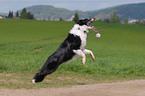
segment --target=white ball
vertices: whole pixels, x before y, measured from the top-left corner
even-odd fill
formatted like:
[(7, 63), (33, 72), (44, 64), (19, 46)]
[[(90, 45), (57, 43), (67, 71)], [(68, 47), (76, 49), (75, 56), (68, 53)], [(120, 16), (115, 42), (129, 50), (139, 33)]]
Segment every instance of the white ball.
[(102, 37), (101, 36), (101, 34), (97, 33), (96, 36), (98, 38)]

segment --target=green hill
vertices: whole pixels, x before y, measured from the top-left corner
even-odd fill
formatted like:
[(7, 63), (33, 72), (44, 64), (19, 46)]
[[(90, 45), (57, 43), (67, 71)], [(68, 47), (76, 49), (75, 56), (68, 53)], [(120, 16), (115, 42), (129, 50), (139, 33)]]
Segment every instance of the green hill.
[[(87, 11), (85, 12), (81, 11), (77, 11), (79, 14), (80, 18), (91, 17), (95, 17), (97, 19), (104, 19), (109, 17), (112, 12), (114, 12), (114, 11), (121, 16), (122, 19), (126, 18), (139, 19), (145, 19), (145, 3), (138, 3), (134, 4), (130, 4), (122, 5), (111, 7), (104, 9), (92, 11)], [(58, 8), (48, 5), (35, 5), (37, 6), (26, 7), (27, 11), (31, 11), (34, 15), (36, 18), (43, 19), (48, 19), (48, 17), (51, 18), (55, 19), (59, 19), (61, 17), (62, 19), (66, 19), (71, 18), (71, 16), (75, 14), (76, 11), (71, 11), (64, 8)]]
[[(25, 8), (28, 9), (26, 10), (32, 12), (32, 15), (33, 13), (35, 17), (41, 19), (46, 19), (50, 18), (55, 19), (59, 19), (61, 17), (63, 19), (67, 19), (73, 17), (71, 16), (75, 14), (75, 11), (71, 11), (64, 8), (56, 8), (52, 6), (48, 5), (38, 5), (29, 7)], [(87, 16), (87, 14), (81, 11), (77, 12), (81, 15), (81, 17)]]
[(115, 12), (120, 15), (122, 19), (124, 18), (139, 19), (145, 19), (145, 3), (139, 3), (135, 4), (129, 4), (117, 6), (104, 9), (96, 11), (98, 13), (95, 17), (98, 19), (103, 18), (108, 18), (112, 12)]

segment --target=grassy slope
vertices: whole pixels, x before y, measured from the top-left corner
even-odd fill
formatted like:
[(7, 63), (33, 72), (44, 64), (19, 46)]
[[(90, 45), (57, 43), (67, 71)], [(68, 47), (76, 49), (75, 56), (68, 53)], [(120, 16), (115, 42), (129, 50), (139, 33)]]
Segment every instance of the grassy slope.
[(1, 36), (0, 40), (1, 40), (0, 42), (3, 43), (13, 43), (18, 42), (31, 41), (35, 41), (40, 40), (53, 38), (59, 36), (63, 36), (68, 33), (62, 32), (64, 31), (63, 27), (65, 27), (65, 30), (68, 31), (71, 27), (72, 23), (68, 22), (65, 22), (62, 26), (62, 22), (57, 21), (59, 22), (48, 21), (50, 22), (44, 21), (37, 21), (21, 20), (1, 20), (0, 24), (1, 26), (1, 33), (0, 31)]
[[(96, 13), (94, 12), (99, 13), (94, 17), (97, 19), (106, 19), (110, 17), (110, 16), (114, 11), (121, 16), (122, 19), (128, 18), (140, 20), (140, 19), (144, 19), (145, 15), (144, 13), (145, 11), (145, 3), (138, 3), (134, 4), (127, 4), (116, 6), (111, 7), (103, 9), (96, 11), (92, 12), (94, 11), (90, 11), (90, 15), (92, 13)], [(143, 15), (140, 15), (141, 14)]]
[[(145, 39), (145, 30), (144, 26), (126, 25), (115, 24), (111, 24), (93, 23), (98, 29), (103, 28), (105, 29), (101, 31), (102, 38), (98, 39), (93, 35), (90, 37), (88, 39), (86, 48), (91, 49), (96, 57), (96, 60), (94, 61), (91, 60), (90, 56), (87, 55), (86, 65), (82, 67), (81, 61), (81, 57), (73, 61), (68, 63), (62, 64), (54, 74), (47, 76), (44, 82), (37, 85), (33, 85), (30, 83), (34, 73), (43, 65), (45, 61), (48, 57), (50, 55), (57, 49), (60, 44), (65, 38), (63, 36), (67, 35), (69, 30), (70, 30), (74, 23), (72, 22), (35, 21), (15, 20), (5, 20), (0, 22), (0, 27), (1, 25), (0, 34), (0, 72), (2, 73), (0, 79), (1, 87), (20, 88), (27, 88), (54, 87), (69, 86), (73, 85), (86, 84), (116, 80), (123, 79), (137, 79), (145, 77), (145, 59), (144, 61), (145, 55), (144, 45)], [(39, 48), (43, 48), (38, 51), (33, 51)], [(7, 80), (7, 83), (4, 81)]]

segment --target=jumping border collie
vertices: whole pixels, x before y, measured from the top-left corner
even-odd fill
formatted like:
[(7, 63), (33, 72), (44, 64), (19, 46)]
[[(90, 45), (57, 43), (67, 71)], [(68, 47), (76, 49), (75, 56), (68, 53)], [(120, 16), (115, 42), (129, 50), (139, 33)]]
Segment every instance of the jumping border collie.
[(93, 60), (95, 60), (95, 55), (94, 57), (93, 52), (87, 49), (84, 49), (85, 45), (86, 47), (86, 40), (88, 31), (89, 33), (88, 29), (92, 29), (91, 28), (90, 24), (95, 21), (93, 20), (95, 19), (81, 19), (79, 20), (75, 20), (75, 24), (76, 23), (72, 29), (70, 31), (67, 37), (64, 41), (54, 53), (50, 56), (48, 58), (45, 63), (41, 69), (34, 77), (32, 81), (32, 83), (37, 83), (43, 81), (43, 80), (47, 75), (52, 73), (57, 69), (59, 65), (70, 60), (75, 58), (77, 56), (81, 56), (82, 58), (82, 63), (84, 66), (86, 59), (85, 53), (86, 54), (90, 54)]

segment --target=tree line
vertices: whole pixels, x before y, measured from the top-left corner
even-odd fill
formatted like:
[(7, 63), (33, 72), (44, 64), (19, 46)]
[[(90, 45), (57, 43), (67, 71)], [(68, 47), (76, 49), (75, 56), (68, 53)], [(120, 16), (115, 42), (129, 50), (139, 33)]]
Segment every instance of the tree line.
[[(104, 19), (104, 23), (116, 23), (121, 24), (121, 17), (115, 12), (113, 12), (108, 19)], [(79, 19), (79, 14), (76, 12), (74, 16), (73, 22), (74, 21)], [(123, 22), (125, 23), (123, 24), (128, 24), (128, 18), (125, 18)], [(102, 22), (102, 20), (97, 20), (100, 21)]]
[(104, 20), (105, 23), (116, 23), (121, 24), (122, 22), (123, 21), (124, 25), (125, 24), (128, 24), (128, 18), (126, 18), (123, 20), (122, 19), (121, 21), (121, 16), (119, 15), (115, 12), (113, 12), (110, 16), (110, 18)]
[[(12, 18), (25, 19), (35, 19), (32, 13), (31, 12), (27, 12), (26, 8), (24, 8), (21, 12), (20, 14), (19, 11), (17, 11), (15, 17), (14, 17), (13, 13), (14, 15), (13, 11), (9, 11), (8, 18)], [(117, 12), (113, 12), (110, 16), (110, 18), (104, 20), (104, 23), (117, 23), (121, 24), (121, 17), (117, 14), (115, 13)], [(79, 19), (79, 15), (77, 11), (74, 16), (73, 21), (78, 20)], [(124, 24), (128, 24), (128, 18), (125, 18), (124, 20)], [(64, 20), (60, 17), (59, 21), (63, 21)], [(50, 20), (50, 16), (48, 16), (48, 20)]]
[(27, 12), (26, 8), (24, 8), (21, 12), (20, 14), (19, 11), (17, 11), (15, 17), (13, 11), (9, 11), (8, 18), (10, 18), (11, 20), (11, 18), (24, 19), (35, 19), (33, 14), (31, 12)]

